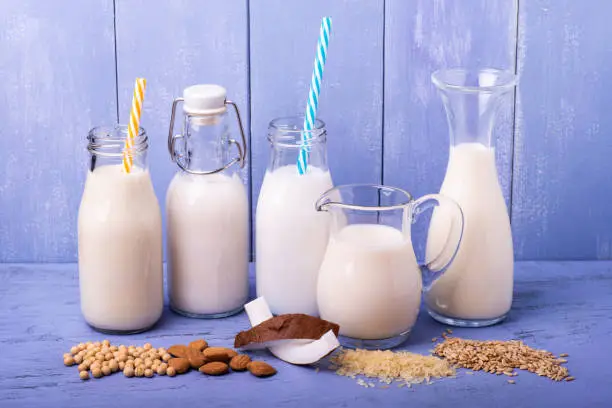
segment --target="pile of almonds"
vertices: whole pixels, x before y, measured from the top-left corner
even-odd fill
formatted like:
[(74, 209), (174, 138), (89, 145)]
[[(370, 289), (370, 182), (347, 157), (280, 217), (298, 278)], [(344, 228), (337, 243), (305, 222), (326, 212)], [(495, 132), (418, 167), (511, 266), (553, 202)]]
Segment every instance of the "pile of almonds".
[(238, 353), (232, 349), (220, 347), (209, 347), (205, 340), (199, 339), (185, 345), (178, 344), (167, 348), (153, 348), (149, 342), (140, 347), (120, 345), (114, 347), (109, 341), (81, 343), (71, 348), (69, 353), (64, 354), (64, 365), (69, 366), (78, 365), (79, 377), (83, 380), (89, 380), (90, 374), (95, 378), (100, 378), (121, 371), (127, 377), (146, 377), (150, 378), (156, 375), (167, 375), (171, 377), (188, 372), (192, 369), (197, 370), (203, 374), (214, 376), (223, 375), (233, 371), (248, 371), (256, 377), (266, 377), (274, 375), (276, 371), (273, 367), (262, 361), (252, 361), (248, 355)]

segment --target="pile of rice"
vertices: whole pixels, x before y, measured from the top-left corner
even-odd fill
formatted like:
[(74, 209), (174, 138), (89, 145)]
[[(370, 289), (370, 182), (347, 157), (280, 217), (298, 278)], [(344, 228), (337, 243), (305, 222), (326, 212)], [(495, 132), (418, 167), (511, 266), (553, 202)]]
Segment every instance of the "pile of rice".
[[(382, 383), (389, 384), (393, 381), (400, 381), (410, 386), (411, 384), (430, 383), (432, 378), (453, 377), (456, 373), (455, 369), (445, 360), (435, 357), (406, 352), (399, 352), (375, 350), (371, 351), (358, 349), (357, 350), (341, 349), (339, 353), (331, 358), (332, 367), (338, 375), (345, 376), (355, 379), (358, 374), (370, 378), (376, 378)], [(374, 387), (373, 383), (368, 383), (360, 379), (356, 382), (366, 387)]]

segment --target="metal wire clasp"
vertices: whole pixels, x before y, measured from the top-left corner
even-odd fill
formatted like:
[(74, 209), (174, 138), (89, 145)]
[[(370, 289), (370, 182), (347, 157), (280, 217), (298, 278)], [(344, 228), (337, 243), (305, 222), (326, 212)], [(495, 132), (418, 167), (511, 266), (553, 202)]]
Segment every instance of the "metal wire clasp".
[[(247, 149), (246, 142), (246, 138), (239, 110), (236, 104), (232, 101), (226, 99), (224, 103), (226, 105), (230, 105), (234, 108), (241, 136), (241, 144), (234, 139), (229, 139), (228, 143), (235, 145), (238, 151), (238, 156), (222, 167), (218, 169), (210, 171), (202, 171), (192, 170), (182, 163), (181, 156), (176, 154), (175, 147), (176, 140), (185, 136), (181, 135), (174, 135), (174, 127), (176, 115), (176, 108), (179, 103), (184, 101), (184, 98), (180, 97), (174, 100), (172, 106), (168, 137), (168, 149), (171, 159), (184, 171), (192, 174), (201, 175), (207, 175), (219, 173), (238, 163), (241, 169), (245, 167)], [(206, 116), (208, 115), (189, 114), (192, 116)]]

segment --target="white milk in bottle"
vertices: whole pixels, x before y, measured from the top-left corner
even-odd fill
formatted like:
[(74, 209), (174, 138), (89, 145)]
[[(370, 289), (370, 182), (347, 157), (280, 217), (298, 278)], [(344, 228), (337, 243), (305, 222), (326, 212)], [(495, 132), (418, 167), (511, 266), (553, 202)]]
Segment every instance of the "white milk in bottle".
[(366, 340), (390, 338), (409, 331), (415, 323), (419, 310), (422, 286), (421, 273), (417, 265), (410, 239), (400, 231), (390, 226), (371, 224), (352, 224), (344, 227), (330, 238), (329, 245), (321, 267), (318, 283), (318, 304), (321, 318), (340, 324), (340, 335)]
[[(88, 173), (78, 215), (78, 250), (81, 309), (86, 321), (95, 328), (102, 331), (124, 333), (144, 331), (154, 325), (161, 315), (163, 306), (162, 243), (161, 214), (145, 162), (146, 138), (142, 133), (136, 140), (134, 166), (129, 174), (124, 171), (121, 162), (122, 138), (126, 132), (124, 127), (113, 129), (95, 128), (90, 133), (90, 151), (92, 155), (92, 169)], [(111, 151), (115, 156), (107, 156)]]
[(272, 157), (261, 188), (256, 211), (256, 284), (258, 296), (264, 296), (274, 314), (295, 313), (318, 315), (316, 296), (317, 277), (329, 236), (329, 215), (315, 211), (315, 202), (324, 192), (332, 187), (332, 179), (326, 163), (325, 130), (323, 122), (317, 121), (309, 147), (309, 164), (305, 174), (299, 174), (296, 164), (297, 157), (300, 149), (302, 118), (282, 118), (270, 123), (270, 141), (272, 145)]
[[(495, 150), (478, 143), (462, 143), (451, 147), (448, 168), (440, 193), (453, 199), (461, 206), (465, 218), (464, 231), (461, 246), (453, 262), (445, 274), (432, 287), (426, 297), (428, 308), (445, 316), (474, 320), (494, 319), (505, 315), (511, 307), (513, 284), (513, 247), (509, 219), (495, 167)], [(436, 209), (429, 232), (428, 247), (438, 248), (446, 237), (446, 226), (443, 222), (445, 215), (442, 209)]]
[[(228, 316), (241, 311), (248, 297), (249, 227), (249, 209), (246, 189), (236, 169), (244, 167), (246, 155), (246, 142), (240, 120), (238, 124), (242, 137), (241, 145), (230, 136), (225, 105), (233, 105), (239, 119), (238, 108), (226, 99), (226, 89), (217, 85), (195, 85), (184, 89), (184, 126), (180, 136), (173, 135), (174, 118), (172, 119), (169, 140), (171, 158), (179, 168), (167, 191), (168, 275), (171, 308), (176, 312), (190, 317), (205, 318), (216, 318)], [(173, 107), (172, 118), (175, 114)]]
[(169, 268), (171, 272), (170, 294), (173, 309), (195, 315), (214, 315), (234, 312), (241, 309), (248, 297), (248, 201), (245, 188), (238, 174), (231, 175), (217, 174), (206, 176), (177, 173), (169, 186), (167, 194)]

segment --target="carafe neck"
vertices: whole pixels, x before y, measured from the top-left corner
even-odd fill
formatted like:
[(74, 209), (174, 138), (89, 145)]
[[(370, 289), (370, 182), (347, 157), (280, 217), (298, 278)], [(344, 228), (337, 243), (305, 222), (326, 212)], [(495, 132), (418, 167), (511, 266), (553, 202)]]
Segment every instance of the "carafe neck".
[(444, 104), (448, 122), (451, 146), (466, 143), (478, 143), (487, 147), (493, 147), (492, 133), (501, 107), (511, 99), (516, 82), (516, 76), (510, 72), (491, 69), (472, 71), (461, 69), (451, 69), (433, 72), (432, 81), (439, 91)]

